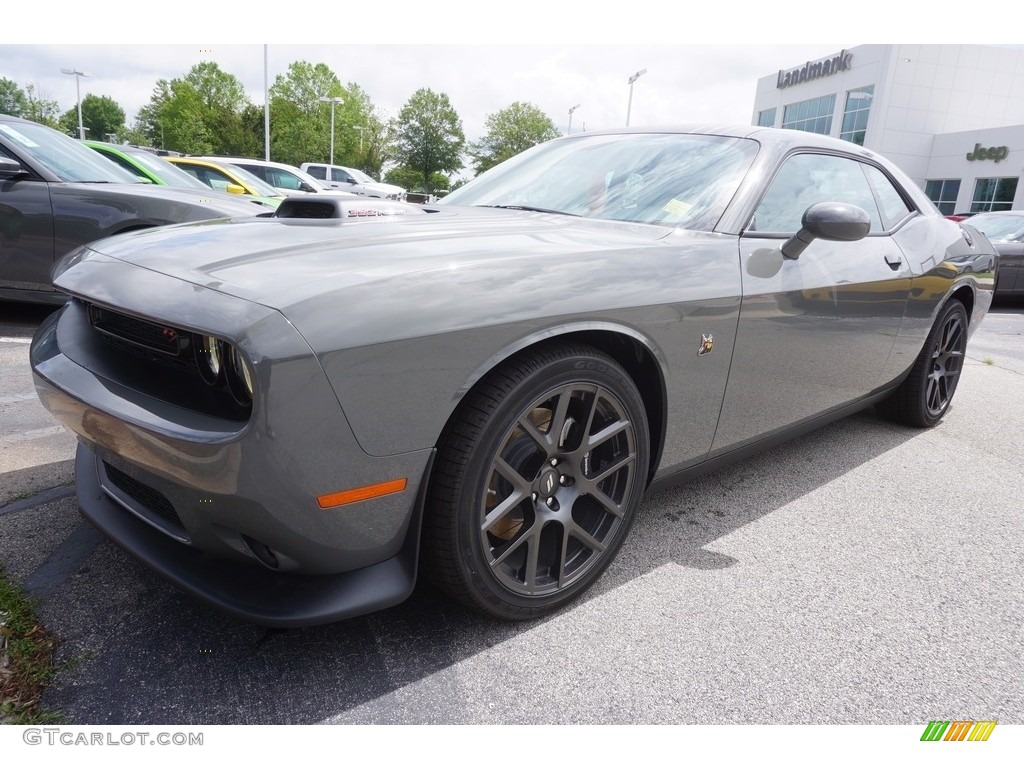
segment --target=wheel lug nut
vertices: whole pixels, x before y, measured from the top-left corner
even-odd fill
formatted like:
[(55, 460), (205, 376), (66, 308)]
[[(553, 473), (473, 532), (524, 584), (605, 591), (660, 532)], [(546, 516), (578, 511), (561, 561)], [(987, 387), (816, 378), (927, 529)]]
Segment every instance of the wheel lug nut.
[(565, 486), (569, 484), (569, 478), (565, 475), (560, 475), (559, 480), (560, 485)]
[(556, 467), (559, 463), (557, 458), (553, 458), (550, 460), (550, 464), (552, 467)]
[(559, 507), (557, 500), (553, 497), (550, 497), (545, 501), (551, 510), (556, 511), (560, 508)]
[(532, 496), (532, 501), (536, 502), (538, 498), (538, 494), (537, 492), (533, 492), (531, 496)]

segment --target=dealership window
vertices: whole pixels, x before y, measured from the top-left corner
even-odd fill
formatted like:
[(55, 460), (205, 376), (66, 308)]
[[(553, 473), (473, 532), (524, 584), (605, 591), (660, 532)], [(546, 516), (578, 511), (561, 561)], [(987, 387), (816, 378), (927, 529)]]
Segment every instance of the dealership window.
[(864, 142), (866, 128), (874, 91), (873, 86), (865, 86), (847, 92), (846, 101), (841, 130), (840, 138), (862, 146)]
[(927, 180), (925, 188), (926, 194), (944, 216), (956, 213), (955, 209), (960, 187), (960, 179), (939, 179), (935, 180)]
[(781, 127), (827, 135), (831, 135), (833, 113), (835, 106), (835, 94), (829, 95), (785, 106)]
[(773, 127), (775, 123), (776, 113), (776, 108), (773, 108), (759, 112), (758, 117), (757, 125), (761, 127)]
[(971, 212), (1011, 210), (1017, 189), (1018, 177), (1008, 178), (980, 178), (976, 180), (975, 188), (970, 210)]

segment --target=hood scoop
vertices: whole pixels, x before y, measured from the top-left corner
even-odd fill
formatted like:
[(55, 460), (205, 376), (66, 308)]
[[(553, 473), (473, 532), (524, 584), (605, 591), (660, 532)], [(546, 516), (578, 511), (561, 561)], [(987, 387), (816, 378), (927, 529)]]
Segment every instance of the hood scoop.
[(344, 198), (325, 195), (321, 198), (311, 195), (288, 197), (278, 206), (273, 218), (284, 219), (330, 219), (350, 222), (393, 219), (395, 217), (411, 215), (421, 215), (426, 212), (423, 208), (410, 204), (373, 198)]

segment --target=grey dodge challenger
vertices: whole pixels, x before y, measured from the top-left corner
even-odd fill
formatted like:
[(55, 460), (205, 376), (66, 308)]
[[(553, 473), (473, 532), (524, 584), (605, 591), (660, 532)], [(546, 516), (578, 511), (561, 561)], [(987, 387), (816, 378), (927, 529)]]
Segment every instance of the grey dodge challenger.
[(502, 619), (537, 618), (578, 598), (614, 559), (646, 495), (870, 406), (911, 427), (935, 426), (951, 406), (969, 337), (990, 307), (998, 255), (971, 223), (947, 221), (906, 174), (876, 154), (851, 143), (803, 132), (717, 126), (668, 130), (623, 130), (574, 135), (540, 145), (483, 174), (435, 206), (371, 200), (288, 198), (272, 218), (223, 219), (123, 234), (73, 250), (54, 268), (54, 285), (71, 299), (33, 338), (31, 362), (40, 399), (78, 437), (77, 496), (83, 514), (116, 543), (185, 591), (249, 621), (277, 627), (327, 623), (397, 604), (411, 593), (419, 570), (468, 607)]

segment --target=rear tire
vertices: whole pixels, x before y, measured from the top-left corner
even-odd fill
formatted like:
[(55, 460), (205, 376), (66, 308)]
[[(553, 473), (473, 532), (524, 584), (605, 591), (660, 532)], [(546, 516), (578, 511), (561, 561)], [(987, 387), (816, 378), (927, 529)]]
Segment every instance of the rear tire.
[(885, 418), (914, 427), (931, 427), (937, 424), (948, 411), (962, 372), (966, 349), (968, 326), (967, 312), (963, 304), (955, 298), (947, 304), (939, 314), (907, 378), (896, 392), (878, 406), (878, 410)]
[(501, 619), (522, 620), (543, 616), (572, 601), (593, 584), (612, 561), (629, 531), (645, 489), (649, 467), (649, 440), (644, 403), (632, 379), (612, 358), (589, 346), (549, 344), (503, 364), (480, 382), (461, 404), (442, 437), (430, 489), (424, 528), (424, 558), (427, 575), (451, 596), (473, 609)]

